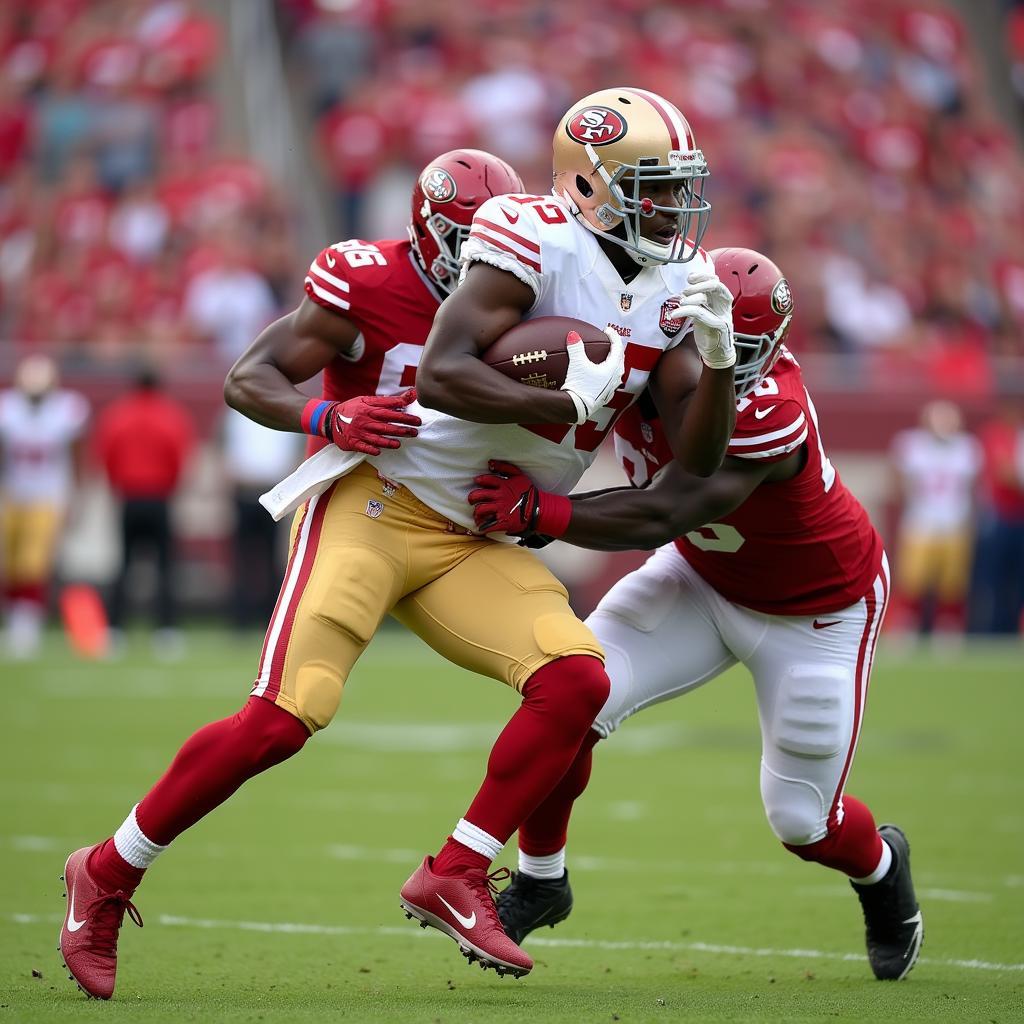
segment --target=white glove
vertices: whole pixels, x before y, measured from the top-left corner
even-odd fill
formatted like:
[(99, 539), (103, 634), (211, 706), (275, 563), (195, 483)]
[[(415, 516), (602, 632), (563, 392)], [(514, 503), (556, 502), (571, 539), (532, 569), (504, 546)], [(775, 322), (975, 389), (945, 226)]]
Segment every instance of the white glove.
[(599, 408), (606, 404), (621, 383), (624, 371), (624, 343), (616, 331), (608, 326), (604, 331), (610, 342), (610, 350), (601, 363), (593, 363), (589, 358), (580, 335), (574, 331), (568, 332), (566, 346), (568, 365), (565, 381), (561, 387), (572, 399), (577, 411), (576, 425), (581, 424)]
[(677, 298), (679, 306), (667, 316), (672, 319), (692, 318), (696, 346), (703, 361), (707, 366), (717, 369), (727, 368), (735, 364), (736, 358), (731, 310), (732, 306), (732, 294), (716, 275), (707, 272), (695, 271), (688, 276), (689, 284)]

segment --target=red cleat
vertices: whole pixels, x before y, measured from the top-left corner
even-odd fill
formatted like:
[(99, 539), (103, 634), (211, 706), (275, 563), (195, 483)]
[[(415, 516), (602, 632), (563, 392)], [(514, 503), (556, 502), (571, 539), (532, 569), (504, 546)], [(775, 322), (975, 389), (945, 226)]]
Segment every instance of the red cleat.
[(508, 868), (502, 868), (488, 875), (482, 869), (453, 876), (440, 876), (431, 871), (433, 858), (428, 856), (401, 889), (401, 905), (407, 917), (419, 920), (422, 927), (432, 926), (454, 939), (469, 962), (479, 961), (482, 969), (493, 968), (501, 976), (509, 973), (516, 977), (526, 976), (534, 966), (531, 958), (507, 936), (500, 922), (494, 898), (495, 880), (509, 877)]
[(108, 1000), (113, 993), (116, 975), (118, 934), (126, 912), (134, 923), (142, 927), (142, 917), (130, 900), (131, 894), (123, 891), (111, 892), (102, 891), (87, 869), (87, 860), (95, 847), (86, 847), (73, 852), (67, 860), (62, 878), (67, 888), (67, 914), (61, 930), (58, 948), (70, 977), (87, 996)]

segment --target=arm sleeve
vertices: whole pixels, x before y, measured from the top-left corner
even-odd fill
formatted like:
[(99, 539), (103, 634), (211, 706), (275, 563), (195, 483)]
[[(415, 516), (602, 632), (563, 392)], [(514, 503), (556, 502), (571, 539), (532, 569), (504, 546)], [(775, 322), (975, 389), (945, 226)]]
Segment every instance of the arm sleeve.
[(792, 453), (806, 440), (808, 433), (808, 416), (799, 403), (791, 399), (782, 400), (765, 397), (747, 407), (737, 418), (736, 426), (726, 452), (727, 456), (765, 461), (778, 461)]
[(543, 289), (542, 250), (537, 219), (529, 206), (509, 201), (506, 197), (492, 197), (483, 204), (475, 214), (469, 237), (461, 248), (462, 275), (473, 261), (484, 262), (511, 273), (533, 290), (538, 299)]
[(305, 293), (313, 302), (335, 314), (347, 315), (352, 307), (351, 285), (345, 271), (345, 263), (340, 253), (330, 246), (320, 252), (310, 265), (304, 281)]

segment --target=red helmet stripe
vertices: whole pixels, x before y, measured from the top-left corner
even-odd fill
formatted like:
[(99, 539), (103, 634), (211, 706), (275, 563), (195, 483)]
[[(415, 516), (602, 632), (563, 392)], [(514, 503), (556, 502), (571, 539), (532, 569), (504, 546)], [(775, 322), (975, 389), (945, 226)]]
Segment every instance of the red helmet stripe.
[(625, 88), (620, 91), (641, 97), (649, 102), (660, 115), (669, 131), (671, 147), (676, 150), (680, 149), (680, 134), (684, 138), (685, 150), (693, 150), (695, 141), (690, 133), (688, 124), (679, 112), (656, 94), (645, 90), (629, 88)]

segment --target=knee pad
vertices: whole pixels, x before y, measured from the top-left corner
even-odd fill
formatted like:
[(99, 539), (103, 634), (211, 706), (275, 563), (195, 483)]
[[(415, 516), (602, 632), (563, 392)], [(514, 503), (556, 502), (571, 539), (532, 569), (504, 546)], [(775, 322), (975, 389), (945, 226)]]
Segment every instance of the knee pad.
[(761, 795), (768, 822), (777, 838), (784, 843), (799, 846), (815, 842), (823, 837), (827, 831), (828, 806), (822, 793), (814, 783), (804, 780), (782, 776), (762, 761), (761, 780)]
[(770, 727), (770, 740), (783, 752), (801, 757), (821, 759), (835, 756), (847, 746), (849, 735), (849, 717), (855, 690), (854, 679), (849, 670), (841, 665), (795, 665), (788, 667), (781, 677)]
[(344, 684), (344, 680), (338, 668), (324, 661), (310, 661), (300, 666), (295, 676), (295, 702), (299, 717), (312, 730), (320, 730), (330, 724), (339, 707)]

